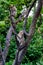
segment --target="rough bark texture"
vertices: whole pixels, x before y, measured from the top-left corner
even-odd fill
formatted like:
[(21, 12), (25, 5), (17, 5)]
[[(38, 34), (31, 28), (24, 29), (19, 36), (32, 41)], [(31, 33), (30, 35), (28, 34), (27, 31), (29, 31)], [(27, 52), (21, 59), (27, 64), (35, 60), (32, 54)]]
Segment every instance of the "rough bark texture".
[(42, 1), (40, 0), (38, 2), (38, 6), (33, 18), (32, 23), (30, 27), (30, 28), (27, 39), (25, 43), (26, 48), (25, 46), (21, 51), (17, 50), (20, 52), (17, 52), (17, 57), (16, 55), (15, 62), (14, 61), (13, 65), (20, 65), (26, 52), (27, 47), (31, 40), (35, 30), (37, 20), (40, 14), (40, 13), (42, 6)]
[[(39, 16), (42, 8), (42, 2), (43, 0), (38, 0), (38, 7), (37, 7), (36, 11), (33, 17), (32, 24), (30, 25), (29, 33), (28, 33), (25, 31), (25, 26), (26, 26), (27, 18), (28, 17), (30, 11), (36, 2), (36, 0), (34, 0), (34, 1), (28, 10), (28, 14), (27, 13), (25, 19), (24, 19), (25, 22), (24, 22), (24, 33), (27, 36), (27, 39), (26, 38), (25, 45), (23, 45), (20, 47), (20, 45), (19, 46), (17, 46), (18, 48), (17, 48), (17, 52), (16, 52), (15, 60), (14, 60), (12, 65), (20, 65), (25, 55), (27, 48), (30, 43), (31, 40), (35, 31), (36, 23)], [(10, 46), (10, 40), (12, 35), (12, 32), (14, 32), (15, 36), (17, 37), (17, 34), (15, 29), (16, 29), (16, 26), (19, 21), (22, 20), (22, 15), (19, 16), (18, 20), (16, 20), (16, 23), (14, 19), (14, 14), (13, 13), (15, 13), (14, 11), (16, 11), (13, 9), (14, 7), (12, 7), (11, 11), (13, 10), (13, 13), (10, 12), (10, 20), (11, 20), (11, 24), (12, 24), (11, 27), (10, 27), (6, 37), (6, 40), (5, 43), (7, 43), (5, 44), (5, 47), (2, 53), (2, 50), (0, 46), (0, 65), (5, 65), (6, 57), (7, 57), (8, 51), (9, 50), (9, 46)], [(17, 39), (16, 42), (17, 42), (17, 44), (19, 44), (19, 42), (17, 42)], [(11, 15), (12, 13), (13, 15)], [(23, 46), (23, 47), (22, 47)]]

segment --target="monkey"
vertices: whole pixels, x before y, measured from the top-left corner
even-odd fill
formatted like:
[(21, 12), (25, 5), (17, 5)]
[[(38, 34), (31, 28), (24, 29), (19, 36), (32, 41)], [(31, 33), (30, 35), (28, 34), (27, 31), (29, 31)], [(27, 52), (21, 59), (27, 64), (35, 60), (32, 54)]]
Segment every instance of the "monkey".
[(11, 16), (14, 16), (14, 18), (17, 14), (17, 9), (14, 5), (10, 5), (10, 10)]
[(26, 44), (24, 36), (24, 31), (22, 30), (17, 34), (18, 36), (16, 38), (18, 49), (20, 51), (27, 46), (26, 45)]
[(15, 24), (16, 19), (13, 17), (16, 17), (17, 13), (17, 9), (14, 5), (10, 5), (10, 13), (9, 17), (11, 21), (12, 26), (15, 30), (16, 26), (16, 22)]
[(21, 12), (22, 15), (25, 19), (26, 15), (27, 13), (28, 15), (28, 9), (25, 7)]
[(25, 42), (23, 30), (18, 33), (19, 39), (17, 36), (17, 40), (18, 40), (20, 45), (23, 45)]

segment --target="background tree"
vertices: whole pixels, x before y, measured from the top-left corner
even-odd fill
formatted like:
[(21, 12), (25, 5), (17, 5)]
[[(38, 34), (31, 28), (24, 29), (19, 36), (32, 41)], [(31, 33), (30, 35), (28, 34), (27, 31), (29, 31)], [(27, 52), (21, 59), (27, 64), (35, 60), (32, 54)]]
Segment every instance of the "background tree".
[[(42, 38), (43, 32), (42, 28), (43, 24), (42, 22), (40, 26), (39, 25), (39, 21), (42, 21), (43, 19), (41, 16), (40, 18), (40, 10), (42, 15), (43, 11), (42, 6), (42, 0), (41, 1), (39, 0), (38, 5), (37, 9), (36, 7), (36, 13), (35, 11), (33, 19), (32, 21), (32, 17), (30, 17), (28, 18), (30, 12), (33, 7), (34, 9), (34, 5), (36, 2), (36, 0), (32, 1), (34, 0), (30, 1), (23, 1), (25, 0), (21, 1), (10, 1), (12, 0), (8, 1), (9, 0), (3, 1), (1, 0), (0, 5), (0, 14), (1, 12), (0, 21), (0, 32), (1, 30), (0, 34), (0, 38), (2, 49), (0, 46), (0, 58), (1, 56), (0, 61), (2, 62), (0, 62), (2, 65), (5, 64), (5, 61), (9, 63), (6, 64), (10, 65), (9, 64), (11, 65), (12, 64), (11, 60), (12, 62), (15, 57), (15, 50), (19, 49), (18, 50), (17, 54), (16, 52), (17, 55), (15, 60), (16, 61), (12, 63), (15, 65), (17, 64), (21, 64), (21, 63), (22, 60), (25, 54), (25, 51), (26, 53), (26, 55), (23, 62), (22, 63), (25, 63), (25, 60), (28, 65), (32, 64), (30, 65), (35, 64), (37, 65), (40, 64), (40, 65), (43, 64), (42, 61), (43, 48), (42, 45), (43, 47), (42, 41), (43, 43)], [(17, 38), (17, 35), (20, 30), (23, 30), (24, 32), (25, 37), (24, 35), (25, 38), (26, 36), (25, 41), (26, 39), (24, 46), (23, 44), (20, 48), (20, 44), (19, 46), (15, 46), (15, 43), (18, 43), (17, 40), (15, 41), (14, 37), (15, 39), (14, 34)], [(12, 7), (12, 3), (13, 4), (16, 6), (17, 10), (17, 16), (16, 16), (14, 20), (14, 15), (12, 12), (16, 11), (14, 9), (14, 7)], [(26, 15), (24, 19), (24, 12), (21, 13), (22, 8), (25, 4), (27, 11), (27, 13), (25, 13)], [(31, 45), (30, 43), (29, 48), (28, 45), (30, 42), (31, 40)], [(9, 8), (10, 10), (10, 17), (9, 14)], [(10, 37), (11, 39), (11, 46), (10, 43)], [(9, 15), (10, 19), (9, 21), (8, 17)], [(9, 29), (9, 31), (7, 32), (6, 31)], [(29, 33), (27, 33), (28, 31), (29, 28)], [(12, 33), (13, 31), (13, 35), (12, 37)], [(29, 51), (26, 52), (27, 49)], [(22, 27), (23, 22), (24, 24)], [(19, 28), (20, 25), (21, 28)], [(10, 8), (11, 5), (11, 10)], [(26, 22), (29, 21), (31, 22)], [(34, 31), (35, 28), (35, 33)], [(10, 50), (9, 48), (10, 45)], [(9, 53), (7, 52), (10, 51)], [(41, 10), (42, 8), (42, 12)], [(11, 15), (12, 13), (13, 15)], [(3, 25), (2, 23), (3, 21)], [(34, 33), (34, 37), (33, 35)], [(5, 38), (6, 36), (6, 40)], [(28, 47), (28, 49), (26, 48)], [(40, 55), (40, 59), (39, 57)], [(7, 34), (7, 37), (6, 35)]]

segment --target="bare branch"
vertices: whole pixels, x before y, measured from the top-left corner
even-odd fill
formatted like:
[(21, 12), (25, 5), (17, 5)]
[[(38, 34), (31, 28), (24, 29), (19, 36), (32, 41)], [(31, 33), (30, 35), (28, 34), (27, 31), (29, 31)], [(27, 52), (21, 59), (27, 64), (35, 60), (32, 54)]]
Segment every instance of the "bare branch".
[(26, 54), (26, 49), (28, 47), (23, 48), (20, 52), (18, 49), (15, 57), (15, 60), (14, 60), (12, 65), (20, 65), (23, 59), (25, 54)]
[(8, 52), (10, 44), (10, 41), (12, 33), (12, 26), (11, 26), (7, 34), (5, 44), (6, 42), (5, 47), (3, 53), (4, 60), (6, 60), (6, 59)]
[(27, 18), (32, 8), (35, 4), (37, 0), (34, 0), (30, 7), (26, 16), (24, 20), (24, 25), (23, 26), (24, 32), (27, 36), (29, 34), (25, 31), (26, 29)]
[(29, 36), (31, 36), (35, 33), (34, 32), (36, 25), (37, 20), (40, 14), (40, 12), (42, 8), (42, 1), (39, 0), (37, 9), (33, 18), (33, 19), (32, 23), (30, 27)]
[(27, 39), (25, 44), (28, 45), (28, 42), (29, 44), (35, 31), (36, 23), (41, 11), (42, 7), (42, 0), (38, 0), (38, 6), (36, 11), (33, 17), (32, 23), (30, 27), (29, 33), (27, 35)]

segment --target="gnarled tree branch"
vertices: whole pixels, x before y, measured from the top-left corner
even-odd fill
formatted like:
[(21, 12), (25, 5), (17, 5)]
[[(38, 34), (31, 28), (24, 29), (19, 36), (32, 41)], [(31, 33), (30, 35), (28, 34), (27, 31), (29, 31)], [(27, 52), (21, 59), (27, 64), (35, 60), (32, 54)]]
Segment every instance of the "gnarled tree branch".
[(6, 38), (5, 45), (5, 47), (3, 51), (3, 56), (5, 62), (7, 56), (10, 44), (10, 40), (12, 35), (12, 26), (11, 26), (8, 31)]
[(28, 11), (28, 13), (25, 18), (24, 20), (24, 24), (23, 27), (25, 35), (27, 36), (29, 34), (25, 31), (26, 29), (27, 18), (33, 6), (35, 5), (36, 1), (37, 0), (34, 0), (30, 7)]

